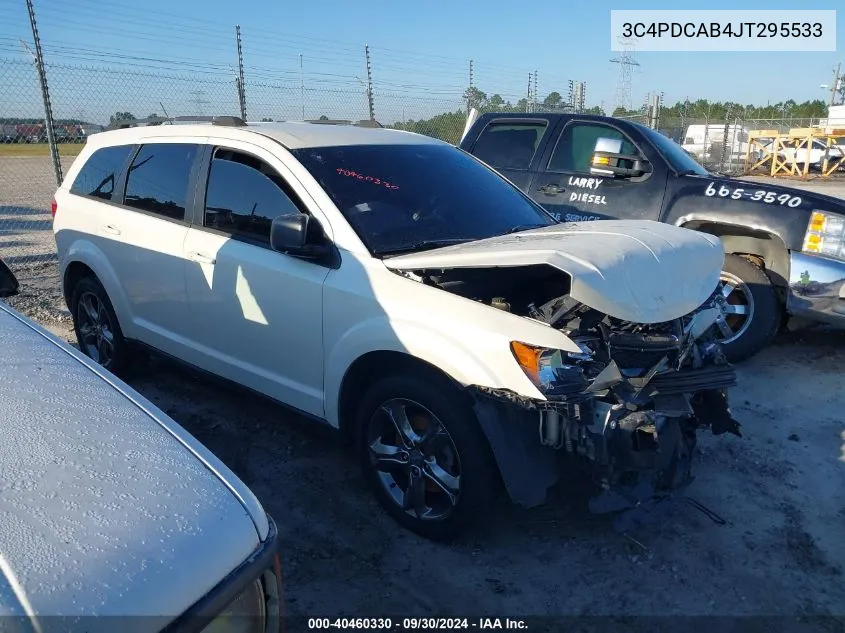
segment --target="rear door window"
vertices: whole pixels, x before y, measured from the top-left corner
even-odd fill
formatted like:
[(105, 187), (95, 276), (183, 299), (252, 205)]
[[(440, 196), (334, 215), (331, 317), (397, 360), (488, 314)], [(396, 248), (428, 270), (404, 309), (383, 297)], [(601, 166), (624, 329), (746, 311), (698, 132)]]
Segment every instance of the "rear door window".
[(497, 169), (513, 169), (528, 170), (547, 126), (545, 121), (538, 120), (530, 122), (493, 122), (485, 127), (473, 147), (472, 154), (489, 165)]
[(268, 247), (270, 243), (270, 227), (273, 219), (281, 215), (301, 212), (292, 192), (277, 171), (264, 161), (252, 155), (224, 148), (216, 148), (211, 164), (205, 200), (204, 226)]
[(119, 145), (117, 146), (105, 147), (94, 151), (81, 169), (71, 185), (70, 192), (77, 195), (94, 197), (102, 200), (111, 201), (115, 193), (116, 182), (120, 175), (134, 147), (130, 145)]
[(183, 143), (153, 143), (142, 146), (129, 168), (124, 202), (126, 206), (167, 218), (181, 221), (185, 219), (188, 196), (188, 185), (191, 178), (191, 172), (199, 150), (200, 145)]

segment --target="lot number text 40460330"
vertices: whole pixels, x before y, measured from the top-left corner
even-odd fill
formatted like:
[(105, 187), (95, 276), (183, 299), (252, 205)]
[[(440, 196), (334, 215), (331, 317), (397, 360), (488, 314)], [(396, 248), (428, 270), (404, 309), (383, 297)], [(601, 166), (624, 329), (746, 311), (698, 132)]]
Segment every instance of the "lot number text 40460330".
[(775, 192), (762, 190), (753, 190), (742, 188), (733, 188), (722, 185), (716, 186), (716, 182), (710, 182), (704, 192), (707, 197), (715, 197), (728, 198), (736, 200), (743, 199), (770, 204), (779, 204), (794, 208), (800, 206), (802, 202), (801, 197), (786, 193), (779, 194)]

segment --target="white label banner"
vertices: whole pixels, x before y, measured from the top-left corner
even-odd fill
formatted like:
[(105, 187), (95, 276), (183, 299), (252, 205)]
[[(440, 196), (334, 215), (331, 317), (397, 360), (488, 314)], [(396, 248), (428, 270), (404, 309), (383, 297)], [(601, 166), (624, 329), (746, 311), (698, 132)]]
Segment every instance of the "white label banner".
[(622, 51), (621, 39), (632, 39), (636, 51), (687, 51), (710, 52), (737, 51), (789, 51), (836, 52), (836, 10), (611, 10), (611, 51)]

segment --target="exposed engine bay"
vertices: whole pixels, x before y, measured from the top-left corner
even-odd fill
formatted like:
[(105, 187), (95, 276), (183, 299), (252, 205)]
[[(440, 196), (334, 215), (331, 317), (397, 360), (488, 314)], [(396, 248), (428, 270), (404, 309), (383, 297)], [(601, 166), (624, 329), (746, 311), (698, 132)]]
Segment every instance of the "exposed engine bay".
[[(591, 510), (600, 513), (635, 508), (640, 513), (692, 481), (691, 464), (696, 445), (696, 430), (710, 428), (713, 434), (732, 433), (740, 436), (739, 425), (731, 416), (726, 391), (737, 383), (734, 368), (727, 362), (713, 336), (713, 325), (720, 311), (714, 295), (692, 313), (664, 323), (638, 324), (611, 317), (569, 297), (562, 272), (545, 265), (510, 268), (471, 268), (415, 272), (419, 281), (517, 315), (544, 322), (566, 334), (581, 349), (581, 353), (539, 349), (535, 382), (547, 400), (533, 400), (509, 391), (474, 387), (479, 399), (498, 403), (495, 407), (518, 407), (534, 418), (534, 445), (546, 452), (562, 452), (586, 463), (601, 493), (591, 501)], [(515, 487), (508, 489), (515, 501), (530, 505), (540, 502), (527, 492), (521, 501)], [(492, 410), (482, 405), (476, 409), (481, 419)], [(640, 523), (646, 519), (633, 517), (629, 520)], [(514, 444), (511, 437), (504, 444)]]

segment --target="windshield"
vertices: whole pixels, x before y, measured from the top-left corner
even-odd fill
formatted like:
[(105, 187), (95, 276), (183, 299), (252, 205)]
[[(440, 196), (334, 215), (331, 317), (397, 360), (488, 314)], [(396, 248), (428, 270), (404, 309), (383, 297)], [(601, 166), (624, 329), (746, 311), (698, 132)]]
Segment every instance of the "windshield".
[(658, 132), (641, 125), (641, 130), (656, 147), (660, 153), (673, 169), (679, 173), (701, 175), (706, 176), (710, 175), (708, 171), (688, 154), (684, 150), (681, 146), (671, 139)]
[(432, 144), (382, 144), (297, 149), (292, 152), (321, 185), (371, 252), (376, 256), (404, 252), (481, 239), (525, 229), (556, 224), (554, 219), (499, 175), (459, 149), (448, 145)]

